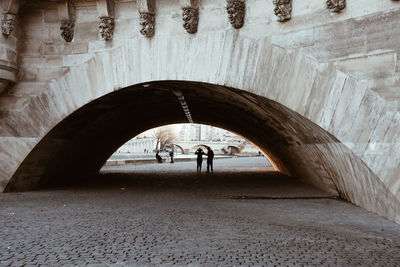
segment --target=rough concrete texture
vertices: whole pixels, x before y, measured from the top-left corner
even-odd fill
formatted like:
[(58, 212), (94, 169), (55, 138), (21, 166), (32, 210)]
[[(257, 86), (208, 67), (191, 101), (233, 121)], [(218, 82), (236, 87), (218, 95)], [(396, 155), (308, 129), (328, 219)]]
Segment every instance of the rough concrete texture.
[(260, 167), (261, 160), (257, 157), (255, 165), (253, 159), (215, 160), (215, 175), (195, 175), (195, 163), (157, 164), (149, 169), (150, 165), (118, 168), (119, 173), (104, 173), (96, 178), (96, 183), (55, 190), (0, 194), (0, 233), (3, 237), (0, 243), (0, 266), (38, 265), (49, 266), (189, 266), (397, 266), (400, 259), (400, 226), (368, 212), (349, 203), (332, 198), (330, 194), (281, 174), (247, 168), (251, 166)]
[[(140, 36), (136, 3), (128, 1), (117, 2), (114, 41), (104, 42), (96, 31), (98, 23), (97, 11), (93, 1), (77, 1), (75, 40), (66, 44), (60, 37), (59, 24), (55, 18), (55, 4), (44, 1), (30, 3), (20, 11), (20, 81), (0, 97), (1, 104), (0, 135), (2, 167), (1, 182), (4, 187), (32, 147), (31, 140), (39, 140), (56, 125), (79, 108), (97, 98), (115, 90), (139, 83), (158, 80), (175, 80), (198, 81), (241, 89), (277, 101), (320, 126), (342, 142), (331, 145), (304, 144), (298, 151), (306, 151), (310, 158), (292, 157), (293, 162), (314, 162), (317, 167), (320, 159), (329, 160), (333, 155), (344, 160), (334, 167), (319, 166), (334, 181), (348, 181), (345, 190), (338, 188), (340, 193), (359, 200), (354, 202), (370, 210), (380, 212), (381, 208), (369, 206), (377, 198), (395, 197), (395, 202), (381, 202), (380, 206), (396, 207), (400, 198), (400, 158), (398, 96), (399, 79), (398, 54), (400, 43), (398, 39), (400, 8), (397, 1), (347, 1), (347, 7), (339, 14), (333, 14), (326, 9), (324, 1), (293, 2), (292, 20), (285, 23), (276, 22), (271, 1), (247, 1), (245, 26), (239, 31), (232, 29), (227, 19), (224, 0), (212, 1), (201, 1), (199, 29), (196, 35), (187, 35), (182, 26), (181, 12), (177, 1), (157, 1), (156, 32), (152, 40)], [(16, 155), (9, 156), (10, 147), (22, 147)], [(302, 173), (316, 172), (304, 166)], [(377, 187), (381, 182), (384, 190)], [(376, 175), (380, 182), (374, 180)]]

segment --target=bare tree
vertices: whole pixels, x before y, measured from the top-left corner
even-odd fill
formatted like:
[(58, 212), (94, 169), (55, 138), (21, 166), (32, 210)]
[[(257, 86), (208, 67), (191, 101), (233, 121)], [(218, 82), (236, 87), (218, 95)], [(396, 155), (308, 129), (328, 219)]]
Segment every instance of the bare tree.
[(156, 145), (155, 149), (157, 150), (158, 148), (161, 152), (164, 149), (165, 145), (173, 143), (177, 138), (175, 133), (173, 129), (172, 128), (168, 126), (163, 126), (165, 127), (161, 127), (154, 129), (152, 134), (153, 136), (156, 140)]

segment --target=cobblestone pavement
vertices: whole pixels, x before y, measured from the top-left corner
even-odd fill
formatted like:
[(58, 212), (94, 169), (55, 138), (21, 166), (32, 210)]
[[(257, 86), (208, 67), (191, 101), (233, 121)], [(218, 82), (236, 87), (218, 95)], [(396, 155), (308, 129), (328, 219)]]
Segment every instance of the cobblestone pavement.
[(106, 173), (98, 176), (93, 184), (87, 183), (79, 186), (29, 192), (0, 194), (0, 266), (108, 266), (168, 266), (172, 265), (185, 266), (263, 266), (400, 266), (400, 226), (343, 201), (338, 200), (323, 192), (277, 173), (254, 171), (250, 172), (220, 172), (213, 175), (185, 173), (158, 173), (144, 172), (135, 175), (123, 173)]

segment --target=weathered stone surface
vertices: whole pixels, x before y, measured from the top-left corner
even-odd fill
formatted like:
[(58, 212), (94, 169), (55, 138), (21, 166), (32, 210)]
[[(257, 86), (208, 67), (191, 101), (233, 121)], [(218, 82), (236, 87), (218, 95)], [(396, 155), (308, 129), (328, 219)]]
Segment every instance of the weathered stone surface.
[(88, 52), (88, 44), (87, 42), (84, 42), (80, 43), (76, 43), (72, 44), (72, 54), (84, 54)]
[(273, 35), (271, 38), (271, 42), (276, 45), (290, 49), (305, 47), (312, 46), (315, 44), (314, 39), (314, 29), (307, 29), (303, 30), (298, 31), (281, 34)]
[[(139, 83), (160, 80), (197, 81), (236, 88), (269, 98), (299, 113), (302, 117), (292, 117), (293, 121), (308, 118), (341, 141), (318, 143), (312, 134), (301, 140), (286, 133), (291, 127), (281, 124), (283, 139), (291, 146), (290, 159), (303, 164), (295, 170), (305, 179), (328, 190), (334, 185), (344, 197), (360, 206), (396, 220), (396, 203), (400, 198), (399, 111), (399, 81), (398, 52), (400, 48), (397, 40), (400, 12), (396, 1), (386, 1), (379, 4), (370, 0), (362, 0), (363, 8), (356, 8), (361, 2), (349, 2), (340, 15), (329, 15), (322, 0), (294, 4), (292, 23), (274, 23), (273, 2), (256, 0), (247, 2), (246, 26), (240, 32), (227, 28), (225, 1), (203, 1), (200, 7), (203, 16), (200, 22), (201, 31), (193, 37), (183, 33), (179, 4), (160, 1), (157, 10), (157, 34), (153, 39), (140, 38), (136, 3), (119, 1), (116, 5), (116, 32), (112, 43), (98, 40), (98, 14), (95, 5), (76, 6), (76, 36), (71, 44), (63, 42), (59, 36), (59, 23), (54, 22), (47, 10), (42, 2), (30, 3), (31, 10), (22, 10), (20, 31), (23, 39), (18, 52), (16, 40), (12, 33), (8, 38), (0, 36), (1, 59), (14, 60), (19, 51), (21, 60), (20, 81), (8, 96), (1, 95), (2, 107), (0, 122), (1, 136), (40, 139), (53, 127), (82, 106), (112, 91)], [(294, 172), (289, 163), (279, 158), (276, 165), (289, 172)], [(44, 58), (54, 56), (54, 63), (48, 64)], [(12, 174), (17, 170), (10, 167), (4, 175)], [(299, 131), (311, 133), (315, 130), (295, 128)], [(154, 28), (150, 27), (144, 33), (154, 33)], [(28, 154), (24, 155), (15, 159), (19, 163)], [(6, 62), (6, 68), (16, 63)], [(41, 86), (32, 86), (36, 80)], [(62, 65), (72, 67), (63, 70)], [(289, 118), (281, 118), (285, 122), (289, 122)]]
[(8, 182), (8, 179), (4, 179), (8, 176), (12, 175), (12, 172), (18, 168), (19, 162), (25, 158), (26, 154), (37, 144), (38, 140), (34, 138), (28, 138), (6, 137), (0, 137), (0, 147), (1, 145), (0, 154), (0, 190), (4, 190)]
[(44, 22), (47, 23), (57, 23), (59, 22), (58, 11), (55, 9), (46, 9), (48, 10), (44, 10)]
[(360, 79), (369, 79), (373, 78), (376, 79), (388, 77), (391, 77), (396, 74), (394, 73), (396, 62), (396, 55), (392, 53), (385, 53), (385, 54), (366, 56), (361, 57), (342, 60), (338, 62), (338, 68), (342, 71), (356, 77)]
[(72, 52), (72, 45), (68, 43), (57, 41), (59, 42), (49, 41), (43, 43), (41, 48), (40, 53), (44, 53), (46, 55), (64, 55), (71, 54)]
[(98, 39), (99, 31), (99, 25), (97, 20), (94, 22), (92, 22), (76, 23), (75, 27), (74, 42), (78, 41), (78, 42)]

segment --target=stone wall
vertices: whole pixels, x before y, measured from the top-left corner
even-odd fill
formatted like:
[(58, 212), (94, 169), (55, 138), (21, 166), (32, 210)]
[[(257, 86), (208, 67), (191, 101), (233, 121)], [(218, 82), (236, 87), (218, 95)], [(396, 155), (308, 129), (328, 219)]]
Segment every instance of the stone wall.
[[(5, 186), (20, 163), (34, 146), (52, 127), (81, 106), (109, 92), (137, 83), (158, 80), (179, 80), (198, 81), (230, 86), (258, 94), (279, 102), (309, 119), (336, 137), (371, 169), (396, 198), (400, 201), (400, 144), (398, 136), (400, 132), (399, 97), (399, 69), (398, 64), (400, 3), (395, 1), (348, 0), (346, 7), (339, 13), (329, 12), (323, 0), (293, 1), (292, 19), (283, 23), (276, 21), (272, 1), (256, 0), (246, 2), (245, 25), (239, 30), (233, 28), (228, 19), (225, 0), (204, 0), (200, 2), (198, 30), (196, 34), (188, 34), (182, 26), (182, 12), (178, 1), (156, 1), (156, 17), (155, 34), (151, 39), (140, 35), (139, 15), (136, 1), (117, 1), (115, 12), (115, 29), (113, 41), (104, 41), (98, 31), (99, 17), (94, 1), (76, 1), (76, 17), (74, 39), (69, 43), (65, 42), (60, 35), (60, 24), (56, 3), (40, 1), (24, 7), (19, 12), (20, 19), (19, 82), (0, 96), (0, 134), (1, 188)], [(354, 167), (353, 177), (368, 176), (359, 167)], [(331, 170), (337, 177), (342, 170)]]
[(14, 84), (17, 80), (18, 65), (17, 61), (18, 47), (18, 32), (19, 31), (15, 30), (8, 35), (0, 34), (0, 95), (7, 88)]

